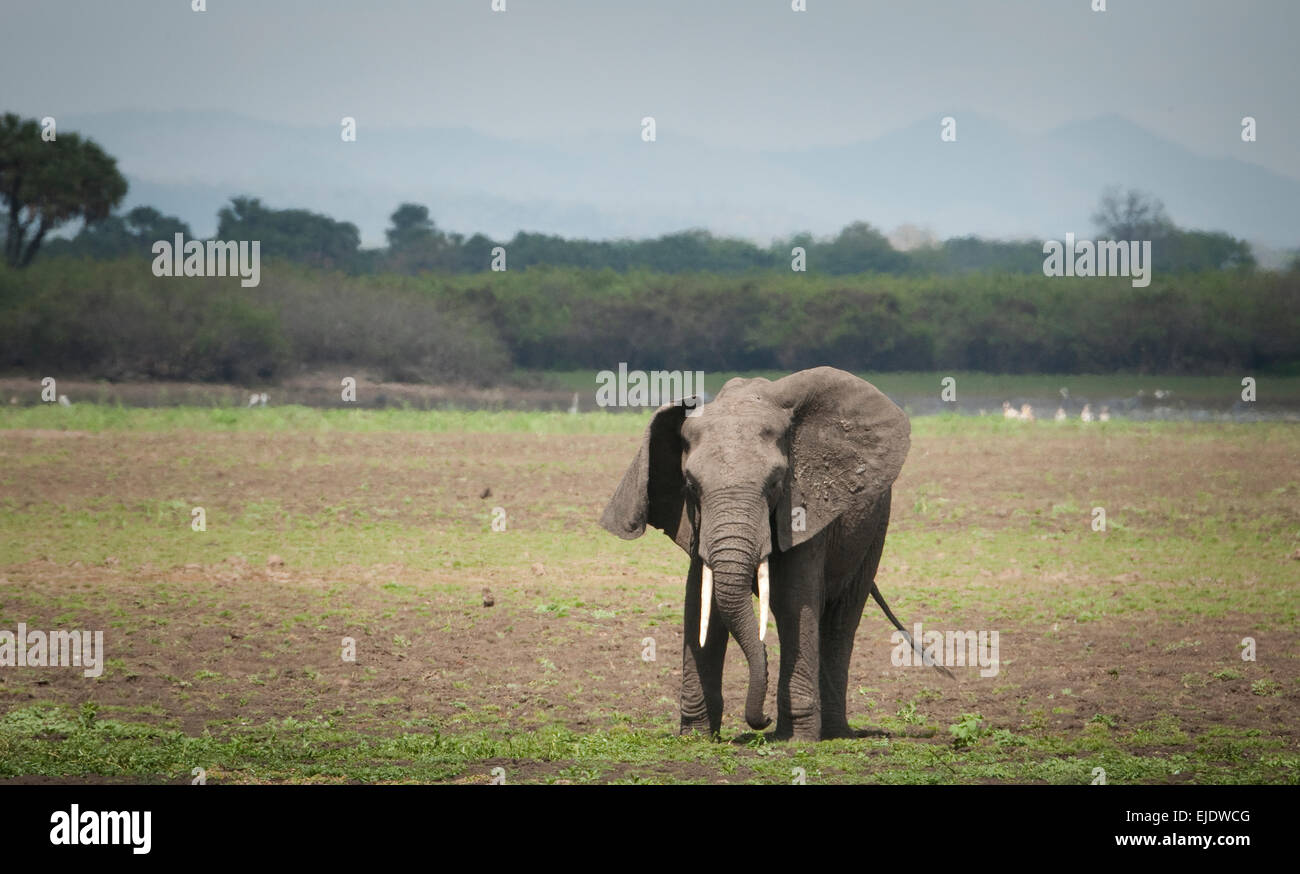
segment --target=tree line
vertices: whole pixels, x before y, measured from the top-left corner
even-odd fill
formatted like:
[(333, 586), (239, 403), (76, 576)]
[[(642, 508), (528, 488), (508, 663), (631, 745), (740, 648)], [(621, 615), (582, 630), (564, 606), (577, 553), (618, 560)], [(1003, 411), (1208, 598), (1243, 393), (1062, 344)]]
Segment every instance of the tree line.
[[(356, 225), (303, 209), (272, 209), (253, 197), (235, 197), (218, 212), (217, 240), (260, 240), (263, 252), (308, 266), (338, 269), (353, 275), (442, 273), (459, 274), (482, 272), (504, 264), (507, 270), (543, 266), (669, 273), (791, 271), (797, 260), (807, 273), (843, 276), (864, 273), (896, 275), (941, 275), (977, 271), (1040, 273), (1044, 259), (1041, 241), (1001, 241), (970, 236), (928, 241), (904, 251), (894, 247), (885, 235), (867, 222), (853, 222), (828, 238), (799, 233), (762, 246), (748, 240), (719, 236), (698, 228), (647, 239), (591, 240), (520, 231), (507, 240), (444, 231), (431, 219), (427, 206), (404, 202), (391, 214), (386, 247), (363, 249)], [(1160, 202), (1132, 190), (1122, 195), (1107, 193), (1095, 217), (1100, 239), (1152, 240), (1153, 271), (1179, 273), (1224, 269), (1251, 270), (1256, 264), (1249, 244), (1224, 233), (1181, 229), (1168, 219)], [(148, 254), (154, 241), (171, 240), (176, 233), (195, 239), (187, 223), (149, 207), (138, 207), (85, 226), (76, 236), (47, 243), (49, 256), (103, 259)], [(1138, 221), (1125, 210), (1106, 210), (1108, 198), (1120, 203), (1136, 199), (1139, 213), (1155, 212)]]
[[(1036, 273), (1042, 270), (1043, 254), (1041, 241), (997, 241), (968, 236), (939, 241), (920, 236), (900, 248), (867, 221), (852, 222), (828, 238), (800, 232), (765, 245), (694, 229), (647, 239), (591, 240), (520, 231), (508, 240), (495, 240), (479, 232), (468, 236), (438, 228), (425, 205), (403, 202), (391, 214), (384, 247), (365, 249), (356, 225), (304, 209), (275, 209), (250, 196), (235, 196), (218, 212), (217, 240), (260, 240), (263, 254), (309, 266), (341, 270), (353, 275), (484, 272), (503, 254), (509, 269), (546, 266), (619, 271), (742, 273), (791, 269), (796, 261), (809, 273), (842, 276), (865, 273), (896, 275), (940, 275), (974, 271)], [(6, 263), (16, 267), (27, 267), (42, 249), (49, 256), (107, 259), (149, 254), (154, 243), (180, 234), (194, 240), (191, 228), (179, 218), (145, 205), (118, 212), (128, 188), (113, 159), (92, 141), (70, 132), (59, 133), (11, 113), (0, 117), (0, 197), (9, 215), (2, 227)], [(1223, 232), (1182, 229), (1172, 223), (1159, 200), (1140, 191), (1106, 191), (1093, 218), (1099, 239), (1152, 241), (1154, 272), (1169, 273), (1254, 269), (1256, 261), (1248, 243)], [(81, 227), (71, 238), (51, 238), (50, 233), (79, 220)]]
[[(271, 381), (305, 370), (340, 365), (400, 381), (496, 383), (515, 369), (610, 369), (625, 361), (634, 368), (680, 370), (796, 369), (824, 363), (859, 371), (929, 370), (1078, 373), (1124, 370), (1166, 373), (1295, 372), (1300, 361), (1300, 262), (1282, 272), (1257, 271), (1249, 245), (1227, 234), (1179, 229), (1158, 201), (1137, 191), (1106, 191), (1093, 218), (1100, 238), (1153, 241), (1153, 282), (1137, 289), (1127, 280), (1044, 277), (1042, 243), (956, 238), (898, 248), (866, 222), (854, 222), (827, 239), (801, 233), (765, 246), (695, 230), (643, 240), (578, 240), (521, 232), (505, 242), (438, 229), (426, 206), (404, 202), (392, 213), (384, 247), (364, 250), (356, 225), (306, 210), (271, 208), (254, 197), (235, 197), (218, 212), (217, 240), (261, 240), (262, 285), (248, 289), (229, 277), (154, 277), (147, 264), (155, 241), (195, 237), (186, 222), (145, 205), (119, 212), (127, 188), (112, 158), (91, 141), (66, 132), (45, 140), (40, 124), (9, 114), (0, 119), (0, 199), (8, 210), (0, 275), (0, 370), (72, 373), (114, 379)], [(71, 238), (51, 239), (52, 231), (79, 220), (82, 228)], [(808, 272), (791, 271), (792, 249), (802, 249)], [(504, 248), (506, 270), (489, 269)]]
[(1147, 288), (1134, 288), (1127, 278), (1052, 278), (1031, 274), (972, 273), (949, 276), (802, 276), (772, 272), (744, 276), (540, 267), (496, 273), (359, 276), (282, 261), (263, 264), (261, 286), (244, 289), (235, 278), (155, 278), (139, 258), (104, 261), (48, 259), (24, 270), (0, 266), (0, 370), (127, 378), (261, 383), (331, 366), (397, 381), (497, 384), (515, 370), (631, 368), (720, 371), (761, 369), (790, 370), (823, 364), (859, 371), (973, 371), (1015, 373), (1296, 373), (1300, 367), (1300, 270), (1157, 275)]

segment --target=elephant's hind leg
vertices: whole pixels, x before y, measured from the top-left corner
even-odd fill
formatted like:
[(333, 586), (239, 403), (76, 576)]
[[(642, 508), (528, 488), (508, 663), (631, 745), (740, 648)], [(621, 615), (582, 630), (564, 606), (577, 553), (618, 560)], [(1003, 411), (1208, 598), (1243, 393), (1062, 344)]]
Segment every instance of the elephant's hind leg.
[(877, 514), (874, 535), (860, 570), (840, 593), (838, 598), (826, 603), (822, 616), (822, 643), (819, 681), (822, 706), (822, 739), (856, 737), (847, 720), (847, 694), (849, 669), (856, 632), (881, 559), (888, 523), (889, 504), (887, 495), (883, 502), (883, 514)]
[(821, 735), (822, 739), (856, 737), (848, 722), (846, 710), (849, 666), (856, 632), (870, 588), (869, 582), (855, 582), (844, 591), (842, 598), (827, 604), (823, 613), (822, 622), (819, 682), (822, 711)]

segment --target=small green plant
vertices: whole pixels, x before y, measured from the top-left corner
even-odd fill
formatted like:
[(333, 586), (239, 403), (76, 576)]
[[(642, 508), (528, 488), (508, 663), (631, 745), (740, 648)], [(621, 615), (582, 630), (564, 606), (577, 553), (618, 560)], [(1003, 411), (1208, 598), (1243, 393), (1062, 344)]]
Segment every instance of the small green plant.
[(1023, 738), (1006, 729), (998, 729), (992, 733), (991, 737), (996, 745), (1000, 747), (1012, 747), (1025, 746), (1028, 742)]
[(916, 705), (914, 701), (910, 701), (898, 709), (897, 715), (905, 724), (920, 724), (924, 721), (924, 717), (917, 713)]
[(982, 716), (978, 714), (967, 713), (962, 715), (960, 720), (949, 727), (949, 731), (953, 736), (953, 746), (959, 748), (973, 746), (985, 732), (984, 727), (985, 722)]
[(568, 606), (554, 603), (544, 603), (537, 606), (533, 612), (543, 614), (550, 614), (560, 618), (568, 616)]
[(1276, 696), (1281, 694), (1281, 685), (1270, 679), (1260, 679), (1251, 684), (1251, 690), (1254, 695), (1261, 696)]
[(1106, 714), (1096, 713), (1089, 721), (1090, 723), (1103, 725), (1111, 729), (1116, 728), (1117, 722), (1114, 717)]

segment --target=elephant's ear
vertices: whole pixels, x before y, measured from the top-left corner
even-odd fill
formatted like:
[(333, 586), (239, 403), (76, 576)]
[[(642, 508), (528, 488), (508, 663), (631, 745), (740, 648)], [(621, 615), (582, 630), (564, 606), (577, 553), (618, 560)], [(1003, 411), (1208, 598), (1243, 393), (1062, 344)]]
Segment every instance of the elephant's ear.
[(691, 549), (692, 529), (685, 507), (684, 481), (682, 471), (682, 445), (680, 430), (686, 414), (695, 404), (696, 398), (688, 398), (683, 401), (662, 406), (656, 412), (646, 430), (638, 453), (629, 466), (601, 518), (602, 527), (624, 539), (635, 539), (643, 534), (647, 523), (662, 530), (687, 552)]
[(869, 505), (890, 489), (901, 469), (910, 445), (910, 423), (902, 410), (871, 384), (842, 370), (822, 366), (787, 376), (771, 384), (774, 398), (793, 413), (788, 437), (790, 474), (776, 516), (779, 545), (783, 551), (803, 543), (851, 507)]

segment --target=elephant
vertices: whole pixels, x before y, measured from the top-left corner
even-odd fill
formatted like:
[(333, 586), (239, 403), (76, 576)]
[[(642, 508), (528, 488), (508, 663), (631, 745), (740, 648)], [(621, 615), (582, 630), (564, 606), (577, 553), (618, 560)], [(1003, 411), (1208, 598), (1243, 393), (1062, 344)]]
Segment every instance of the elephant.
[[(719, 736), (723, 711), (722, 670), (729, 637), (734, 637), (749, 664), (745, 721), (760, 732), (772, 723), (764, 708), (768, 683), (765, 639), (769, 612), (775, 619), (781, 644), (774, 740), (855, 737), (845, 715), (848, 674), (855, 633), (870, 594), (915, 650), (916, 644), (874, 586), (889, 520), (892, 487), (910, 448), (910, 423), (904, 412), (869, 382), (833, 367), (817, 367), (776, 379), (731, 378), (708, 405), (693, 406), (693, 398), (664, 405), (653, 414), (638, 451), (601, 516), (602, 527), (626, 540), (638, 538), (649, 524), (665, 532), (690, 558), (685, 600), (680, 732)], [(760, 616), (756, 622), (750, 594), (758, 595)]]

